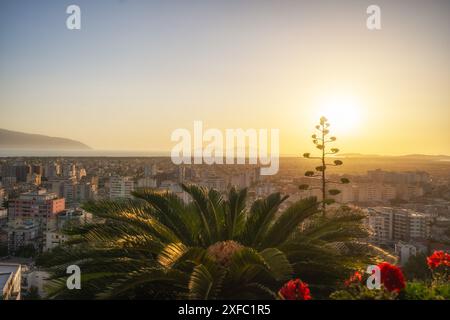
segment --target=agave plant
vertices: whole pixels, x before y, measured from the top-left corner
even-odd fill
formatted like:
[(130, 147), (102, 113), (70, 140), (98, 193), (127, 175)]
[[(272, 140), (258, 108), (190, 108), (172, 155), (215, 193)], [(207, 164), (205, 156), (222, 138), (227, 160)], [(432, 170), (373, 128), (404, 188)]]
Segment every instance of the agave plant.
[[(283, 211), (279, 207), (287, 197), (276, 192), (247, 206), (247, 190), (231, 189), (226, 198), (214, 189), (210, 190), (193, 185), (183, 185), (183, 190), (189, 194), (192, 201), (186, 204), (173, 193), (159, 193), (148, 190), (135, 192), (133, 200), (113, 201), (106, 200), (86, 203), (83, 208), (95, 216), (92, 223), (68, 228), (66, 232), (72, 238), (67, 243), (40, 257), (37, 262), (51, 273), (52, 285), (48, 298), (173, 299), (274, 299), (280, 287), (290, 278), (299, 276), (309, 283), (314, 296), (319, 297), (324, 292), (331, 292), (335, 283), (343, 279), (368, 257), (363, 245), (354, 243), (367, 234), (361, 223), (363, 216), (358, 214), (337, 214), (331, 218), (318, 215), (318, 203), (314, 197), (298, 201)], [(81, 290), (66, 290), (66, 267), (73, 264), (78, 265), (82, 271)]]

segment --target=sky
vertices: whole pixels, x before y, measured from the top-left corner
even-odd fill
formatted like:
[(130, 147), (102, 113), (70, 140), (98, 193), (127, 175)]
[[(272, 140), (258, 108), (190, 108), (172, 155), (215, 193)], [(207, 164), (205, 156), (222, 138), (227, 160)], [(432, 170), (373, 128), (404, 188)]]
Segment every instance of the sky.
[[(411, 0), (384, 1), (378, 0), (331, 1), (263, 0), (121, 0), (70, 0), (1, 0), (0, 5), (0, 128), (69, 138), (81, 141), (96, 149), (165, 151), (172, 149), (171, 133), (178, 128), (193, 130), (194, 120), (201, 120), (206, 128), (280, 129), (280, 153), (286, 155), (297, 155), (312, 149), (310, 137), (321, 113), (329, 118), (332, 132), (338, 136), (337, 145), (342, 152), (392, 155), (418, 153), (431, 154), (450, 154), (450, 2), (446, 0), (415, 1)], [(81, 9), (81, 30), (67, 30), (66, 7), (76, 3)], [(381, 30), (368, 30), (366, 7), (376, 3), (381, 9)]]

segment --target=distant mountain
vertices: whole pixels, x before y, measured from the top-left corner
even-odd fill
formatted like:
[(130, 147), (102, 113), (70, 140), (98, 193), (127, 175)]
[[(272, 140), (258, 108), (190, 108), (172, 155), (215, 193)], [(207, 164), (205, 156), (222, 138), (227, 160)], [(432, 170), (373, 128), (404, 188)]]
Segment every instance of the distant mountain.
[(78, 141), (57, 137), (51, 137), (43, 135), (35, 134), (31, 134), (13, 131), (2, 129), (0, 129), (0, 149), (21, 149), (44, 150), (90, 150), (90, 147)]
[(443, 160), (450, 159), (450, 155), (434, 155), (418, 154), (396, 155), (382, 155), (370, 154), (350, 153), (342, 153), (344, 154), (339, 154), (339, 156), (349, 158), (401, 158), (406, 159), (427, 160)]
[(450, 159), (450, 156), (446, 155), (434, 155), (416, 154), (411, 154), (402, 156), (400, 156), (404, 158), (421, 159), (428, 160), (445, 159)]
[(344, 153), (337, 155), (341, 157), (353, 158), (357, 158), (378, 157), (382, 157), (382, 155), (372, 154), (353, 153), (352, 153)]

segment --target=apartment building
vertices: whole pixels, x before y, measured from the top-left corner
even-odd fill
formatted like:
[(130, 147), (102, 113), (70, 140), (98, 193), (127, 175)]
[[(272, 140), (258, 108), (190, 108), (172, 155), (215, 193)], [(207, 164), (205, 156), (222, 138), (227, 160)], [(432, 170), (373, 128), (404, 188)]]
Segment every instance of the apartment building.
[(132, 193), (135, 189), (134, 181), (133, 181), (132, 177), (126, 177), (112, 176), (110, 179), (110, 190), (109, 194), (111, 199), (124, 198), (130, 198)]
[(417, 212), (407, 209), (403, 209), (387, 207), (374, 207), (366, 209), (368, 214), (367, 223), (372, 231), (371, 240), (377, 244), (391, 245), (397, 241), (403, 241), (407, 242), (414, 239), (426, 239), (430, 237), (431, 225), (431, 216), (427, 214)]

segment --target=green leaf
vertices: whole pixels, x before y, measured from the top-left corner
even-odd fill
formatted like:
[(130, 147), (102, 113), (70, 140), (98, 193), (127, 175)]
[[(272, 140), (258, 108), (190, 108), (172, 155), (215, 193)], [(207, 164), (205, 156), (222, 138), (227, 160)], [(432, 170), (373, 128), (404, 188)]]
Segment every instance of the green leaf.
[(260, 252), (260, 253), (264, 260), (268, 268), (273, 274), (277, 281), (283, 281), (291, 278), (293, 271), (292, 266), (284, 253), (278, 249), (274, 248), (268, 248)]
[(250, 210), (249, 215), (246, 221), (244, 231), (240, 238), (243, 245), (257, 246), (260, 242), (262, 238), (267, 231), (274, 218), (277, 211), (279, 207), (288, 197), (288, 196), (281, 197), (280, 193), (274, 193), (263, 199), (260, 199), (254, 202)]
[(161, 252), (158, 257), (157, 260), (161, 265), (167, 268), (171, 267), (174, 263), (186, 253), (188, 249), (188, 247), (187, 247), (181, 243), (172, 243), (168, 245), (161, 251)]
[(311, 197), (298, 201), (289, 207), (283, 212), (279, 216), (267, 233), (263, 238), (262, 247), (275, 247), (281, 244), (289, 238), (292, 234), (298, 228), (299, 224), (312, 215), (317, 212), (318, 203), (315, 197)]
[(314, 172), (312, 171), (306, 171), (305, 174), (305, 176), (313, 176), (314, 174)]
[(218, 266), (211, 264), (210, 265), (198, 264), (194, 269), (190, 277), (189, 284), (189, 299), (195, 299), (202, 300), (215, 299), (220, 291), (220, 288), (222, 284), (225, 274), (224, 270), (221, 270)]
[(337, 189), (331, 189), (327, 191), (329, 192), (328, 193), (331, 195), (336, 195), (341, 193), (341, 191)]

